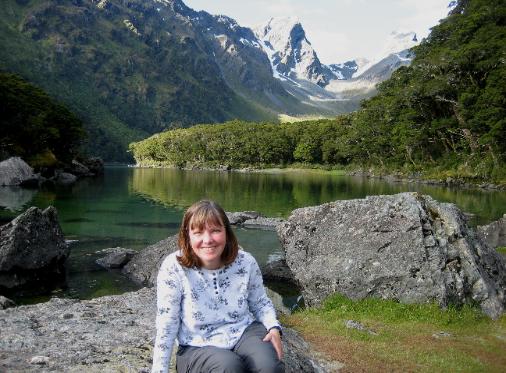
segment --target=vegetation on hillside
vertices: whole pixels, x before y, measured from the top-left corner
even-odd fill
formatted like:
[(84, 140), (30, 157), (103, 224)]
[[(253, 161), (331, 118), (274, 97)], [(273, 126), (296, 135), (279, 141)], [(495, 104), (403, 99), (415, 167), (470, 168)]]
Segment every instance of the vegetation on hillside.
[(0, 155), (2, 159), (8, 156), (19, 156), (29, 161), (34, 161), (41, 158), (50, 161), (55, 161), (69, 162), (77, 153), (84, 136), (84, 132), (81, 121), (63, 105), (53, 100), (42, 90), (30, 84), (14, 74), (0, 73)]
[(378, 87), (379, 94), (363, 103), (362, 108), (353, 119), (353, 126), (361, 153), (367, 155), (362, 161), (377, 164), (384, 160), (397, 166), (405, 166), (414, 169), (423, 169), (428, 166), (449, 169), (460, 168), (462, 173), (472, 177), (505, 177), (504, 168), (506, 149), (506, 2), (499, 0), (470, 0), (461, 2), (456, 10), (433, 29), (429, 37), (414, 49), (415, 57), (410, 67), (401, 68)]
[(329, 120), (320, 120), (281, 125), (248, 123), (236, 121), (217, 126), (199, 126), (185, 130), (168, 131), (129, 146), (138, 164), (152, 164), (182, 166), (202, 165), (209, 166), (221, 165), (244, 166), (286, 165), (295, 162), (339, 166), (376, 168), (387, 172), (398, 171), (441, 177), (455, 177), (468, 180), (491, 180), (501, 183), (506, 182), (506, 6), (503, 1), (470, 0), (461, 2), (456, 10), (433, 29), (428, 39), (414, 50), (416, 56), (410, 67), (402, 67), (378, 87), (378, 95), (365, 101), (358, 112)]
[(219, 68), (206, 48), (204, 37), (195, 31), (185, 18), (174, 13), (170, 8), (152, 1), (132, 0), (126, 2), (111, 0), (106, 2), (84, 1), (6, 0), (0, 8), (0, 69), (15, 73), (40, 87), (65, 104), (83, 120), (88, 136), (88, 152), (108, 160), (128, 160), (127, 148), (129, 143), (169, 128), (176, 128), (204, 122), (220, 122), (237, 117), (253, 120), (274, 118), (262, 108), (254, 106), (234, 93), (225, 83)]

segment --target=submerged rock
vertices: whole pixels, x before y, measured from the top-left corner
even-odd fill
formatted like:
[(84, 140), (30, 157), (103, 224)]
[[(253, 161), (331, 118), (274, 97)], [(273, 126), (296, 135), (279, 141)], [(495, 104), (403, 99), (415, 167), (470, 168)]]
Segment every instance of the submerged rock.
[(25, 162), (21, 158), (17, 157), (12, 157), (4, 161), (0, 162), (0, 187), (5, 186), (33, 185), (37, 185), (38, 181), (38, 176), (34, 174), (33, 169)]
[(0, 227), (0, 291), (9, 292), (21, 290), (33, 293), (45, 292), (49, 289), (65, 280), (65, 269), (64, 265), (70, 251), (66, 244), (58, 221), (56, 209), (52, 207), (48, 207), (43, 211), (35, 207), (31, 207), (9, 223)]
[(134, 256), (137, 252), (135, 250), (118, 247), (114, 248), (110, 248), (103, 251), (107, 253), (105, 257), (97, 259), (96, 262), (99, 265), (107, 269), (114, 269), (123, 268)]
[(77, 181), (77, 177), (74, 175), (70, 173), (65, 172), (61, 172), (54, 178), (54, 182), (58, 185), (64, 186), (68, 186), (73, 184)]
[(408, 303), (437, 302), (444, 307), (451, 304), (478, 303), (486, 314), (493, 318), (499, 317), (504, 310), (506, 299), (506, 271), (504, 259), (479, 239), (473, 230), (469, 228), (461, 211), (454, 204), (440, 203), (427, 196), (411, 193), (403, 193), (390, 196), (375, 196), (356, 200), (338, 201), (317, 206), (294, 210), (288, 220), (278, 228), (287, 263), (301, 287), (306, 303), (310, 305), (320, 304), (327, 296), (337, 292), (354, 299), (373, 297), (393, 299)]

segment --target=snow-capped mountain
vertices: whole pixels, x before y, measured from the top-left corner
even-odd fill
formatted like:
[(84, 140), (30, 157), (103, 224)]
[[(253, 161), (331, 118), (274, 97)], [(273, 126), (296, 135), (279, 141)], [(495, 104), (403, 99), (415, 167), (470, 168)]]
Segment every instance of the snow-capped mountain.
[[(389, 36), (385, 42), (384, 46), (380, 53), (376, 57), (372, 59), (367, 63), (360, 66), (355, 75), (357, 77), (368, 70), (373, 66), (380, 62), (385, 58), (402, 52), (405, 54), (404, 52), (418, 44), (416, 33), (412, 32), (403, 32), (393, 31)], [(400, 57), (401, 61), (404, 57)]]
[(351, 79), (356, 72), (358, 71), (359, 67), (359, 66), (356, 60), (351, 60), (353, 61), (348, 61), (344, 63), (334, 64), (329, 65), (329, 67), (334, 74), (337, 78), (337, 79), (342, 80)]
[(306, 37), (305, 31), (297, 18), (293, 17), (283, 17), (281, 18), (271, 18), (266, 25), (259, 27), (254, 30), (261, 46), (269, 58), (273, 70), (274, 76), (280, 79), (287, 78), (291, 79), (306, 80), (322, 87), (326, 86), (330, 80), (337, 78), (330, 68), (322, 64), (311, 44)]
[(340, 94), (344, 97), (350, 97), (365, 96), (373, 92), (377, 84), (389, 78), (393, 72), (401, 66), (405, 66), (410, 64), (414, 56), (410, 49), (418, 44), (418, 40), (414, 32), (393, 32), (386, 41), (382, 52), (374, 59), (358, 67), (357, 70), (351, 79), (338, 81), (334, 80), (326, 87), (329, 91)]

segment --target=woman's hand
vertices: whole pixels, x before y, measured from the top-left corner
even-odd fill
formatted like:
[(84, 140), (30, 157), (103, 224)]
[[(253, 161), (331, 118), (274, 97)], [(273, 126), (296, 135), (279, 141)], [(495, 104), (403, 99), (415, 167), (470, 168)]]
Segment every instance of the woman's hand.
[(280, 332), (279, 330), (275, 328), (271, 328), (263, 340), (265, 342), (271, 342), (277, 354), (279, 360), (283, 360), (283, 349), (282, 345)]

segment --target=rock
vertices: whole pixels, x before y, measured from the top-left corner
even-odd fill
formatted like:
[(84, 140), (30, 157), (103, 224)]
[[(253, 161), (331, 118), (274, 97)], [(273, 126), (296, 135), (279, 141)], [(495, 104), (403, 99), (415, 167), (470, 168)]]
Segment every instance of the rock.
[(437, 202), (430, 197), (411, 192), (388, 196), (374, 196), (356, 200), (338, 201), (317, 206), (294, 210), (288, 220), (277, 228), (285, 253), (286, 261), (296, 279), (300, 283), (306, 304), (318, 305), (329, 295), (338, 292), (352, 299), (375, 297), (398, 300), (407, 303), (437, 302), (443, 307), (468, 303), (479, 304), (484, 312), (492, 318), (498, 318), (505, 309), (506, 271), (504, 259), (479, 239), (473, 230), (469, 228), (462, 213), (455, 205)]
[(477, 229), (478, 236), (485, 242), (489, 245), (488, 246), (495, 249), (499, 247), (506, 247), (506, 213), (502, 218), (496, 221), (484, 226), (478, 226)]
[(353, 320), (347, 320), (345, 323), (346, 328), (351, 329), (353, 329), (366, 332), (369, 334), (373, 335), (377, 335), (377, 333), (370, 329), (364, 326), (364, 325), (357, 321)]
[[(157, 276), (158, 270), (165, 256), (179, 249), (177, 242), (179, 235), (174, 235), (147, 247), (134, 255), (130, 261), (124, 266), (122, 272), (130, 279), (138, 284), (151, 287), (155, 285)], [(283, 260), (269, 263), (261, 269), (265, 280), (278, 281), (280, 282), (296, 284), (295, 279), (285, 262)]]
[(283, 220), (285, 219), (277, 218), (269, 218), (261, 216), (258, 217), (254, 219), (248, 219), (244, 221), (241, 225), (246, 228), (261, 229), (267, 230), (271, 230), (275, 231), (277, 226), (285, 221)]
[(16, 305), (13, 301), (5, 297), (0, 295), (0, 310), (6, 309), (11, 307), (15, 307)]
[(332, 372), (336, 372), (345, 366), (338, 362), (329, 362), (322, 358), (318, 353), (314, 351), (308, 343), (302, 339), (298, 333), (292, 329), (288, 328), (283, 328), (283, 344), (285, 368), (286, 373), (292, 372), (294, 373), (305, 372), (323, 373), (327, 371)]
[(54, 181), (56, 184), (64, 186), (68, 186), (73, 184), (77, 181), (77, 177), (75, 175), (65, 172), (61, 172), (55, 177)]
[(1, 162), (0, 163), (0, 186), (7, 186), (30, 185), (34, 184), (37, 185), (38, 181), (38, 177), (33, 173), (33, 169), (25, 162), (21, 158), (17, 157), (13, 157)]
[(102, 159), (97, 157), (89, 157), (91, 158), (84, 159), (81, 163), (89, 169), (89, 171), (95, 175), (102, 175), (104, 172), (104, 163)]
[(267, 295), (272, 302), (277, 314), (290, 315), (291, 313), (291, 309), (286, 306), (285, 305), (283, 301), (283, 296), (274, 290), (269, 288), (270, 287), (265, 287), (265, 290)]
[(41, 365), (47, 365), (49, 362), (49, 358), (45, 356), (35, 356), (30, 359), (30, 364)]
[(96, 262), (99, 265), (107, 269), (114, 269), (123, 268), (133, 257), (137, 253), (135, 250), (122, 248), (117, 246), (116, 248), (112, 248), (103, 250), (109, 254), (102, 258), (97, 259)]
[(242, 212), (226, 212), (226, 213), (231, 225), (239, 225), (246, 228), (260, 229), (271, 230), (275, 230), (278, 225), (284, 221), (283, 219), (279, 218), (268, 218), (255, 211), (244, 211)]
[(34, 293), (43, 292), (65, 279), (65, 269), (64, 265), (70, 250), (66, 244), (58, 221), (56, 209), (52, 207), (48, 207), (43, 211), (35, 207), (32, 207), (8, 223), (0, 227), (0, 291), (29, 290)]
[(69, 174), (70, 173), (77, 176), (89, 176), (93, 175), (89, 169), (88, 167), (74, 159), (71, 163), (69, 170)]
[(242, 223), (247, 220), (251, 219), (255, 219), (261, 215), (257, 212), (253, 211), (245, 211), (243, 212), (226, 212), (226, 214), (228, 218), (231, 225), (237, 225)]
[(133, 281), (144, 286), (153, 286), (156, 284), (156, 280), (159, 268), (165, 256), (179, 249), (177, 244), (178, 236), (174, 235), (147, 247), (134, 256), (123, 269), (122, 272)]
[[(43, 363), (46, 371), (127, 372), (150, 372), (152, 352), (155, 335), (155, 289), (144, 288), (139, 291), (89, 300), (75, 300), (54, 298), (45, 303), (20, 307), (0, 311), (0, 321), (2, 337), (0, 341), (0, 371), (39, 372)], [(307, 343), (293, 330), (285, 328), (283, 332), (286, 372), (325, 372), (325, 366), (328, 362), (320, 361)], [(40, 358), (34, 359), (34, 351)], [(64, 316), (72, 313), (72, 318)], [(173, 366), (171, 372), (175, 371)]]
[(452, 336), (451, 333), (445, 332), (446, 331), (442, 331), (432, 334), (432, 337), (436, 339), (447, 338), (451, 337)]
[(287, 284), (291, 284), (297, 287), (297, 282), (293, 274), (287, 264), (285, 259), (280, 259), (268, 263), (261, 267), (263, 278), (266, 281), (270, 281), (281, 282)]

